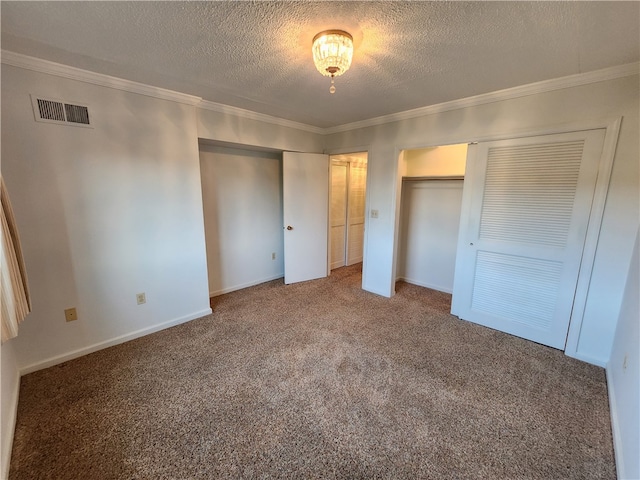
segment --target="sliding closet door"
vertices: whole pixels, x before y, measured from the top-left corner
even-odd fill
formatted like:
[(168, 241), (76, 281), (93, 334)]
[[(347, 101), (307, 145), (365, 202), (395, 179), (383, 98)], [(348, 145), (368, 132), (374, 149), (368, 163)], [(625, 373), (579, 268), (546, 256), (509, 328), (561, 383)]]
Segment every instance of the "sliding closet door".
[(482, 143), (469, 150), (455, 274), (452, 313), (464, 319), (564, 350), (571, 315), (604, 138), (604, 129), (571, 133)]

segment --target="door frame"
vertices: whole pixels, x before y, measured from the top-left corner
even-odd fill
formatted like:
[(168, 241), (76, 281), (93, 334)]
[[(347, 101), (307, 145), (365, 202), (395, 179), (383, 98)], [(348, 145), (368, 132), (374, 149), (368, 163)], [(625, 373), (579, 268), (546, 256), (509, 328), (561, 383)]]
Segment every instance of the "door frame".
[[(594, 364), (601, 363), (578, 352), (580, 336), (597, 247), (619, 134), (623, 117), (606, 117), (604, 118), (558, 124), (535, 128), (518, 129), (511, 131), (485, 135), (444, 138), (440, 141), (435, 140), (427, 143), (395, 145), (394, 153), (396, 178), (392, 209), (395, 215), (392, 273), (390, 293), (395, 295), (395, 283), (398, 255), (400, 211), (403, 169), (402, 152), (406, 150), (465, 143), (472, 144), (483, 142), (538, 136), (587, 130), (605, 129), (605, 137), (598, 168), (598, 174), (594, 191), (592, 206), (587, 228), (572, 310), (564, 353), (568, 356)], [(466, 179), (462, 190), (469, 189)]]

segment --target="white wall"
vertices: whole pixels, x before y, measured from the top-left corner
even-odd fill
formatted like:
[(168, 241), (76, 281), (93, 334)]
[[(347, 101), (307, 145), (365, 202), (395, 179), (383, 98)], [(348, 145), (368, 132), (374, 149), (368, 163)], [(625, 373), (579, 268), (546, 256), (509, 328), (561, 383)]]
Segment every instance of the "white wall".
[[(195, 107), (4, 65), (2, 71), (2, 172), (12, 200), (21, 237), (34, 310), (21, 325), (19, 336), (12, 341), (18, 365), (24, 371), (34, 370), (121, 341), (209, 313), (209, 306)], [(91, 107), (94, 129), (35, 122), (29, 93), (86, 104)], [(65, 323), (64, 309), (77, 306), (79, 321)], [(136, 305), (136, 293), (146, 292), (147, 304)]]
[(455, 264), (462, 200), (463, 180), (427, 180), (413, 181), (409, 180), (403, 182), (397, 270), (398, 279), (404, 280), (410, 283), (452, 294), (455, 268)]
[(399, 168), (402, 176), (408, 178), (402, 182), (400, 221), (398, 236), (396, 278), (418, 285), (449, 293), (453, 291), (453, 283), (458, 233), (460, 220), (463, 182), (459, 180), (410, 180), (411, 177), (433, 177), (464, 176), (466, 164), (467, 144), (459, 144), (406, 150), (402, 151)]
[(14, 429), (17, 410), (17, 405), (20, 382), (20, 375), (13, 347), (13, 340), (9, 340), (0, 346), (1, 385), (0, 386), (1, 431), (0, 440), (0, 474), (2, 479), (7, 478), (9, 469)]
[[(200, 149), (200, 158), (210, 294), (214, 296), (284, 276), (283, 249), (282, 170), (282, 153), (262, 152), (202, 145)], [(272, 260), (272, 253), (276, 253), (276, 259)]]
[(393, 260), (399, 183), (397, 179), (399, 153), (402, 149), (460, 143), (499, 136), (513, 135), (545, 129), (551, 126), (597, 121), (613, 117), (623, 117), (588, 297), (576, 353), (577, 357), (596, 364), (605, 365), (609, 357), (639, 218), (639, 147), (637, 139), (639, 124), (638, 75), (615, 79), (451, 110), (385, 124), (335, 133), (328, 136), (326, 147), (330, 152), (365, 146), (369, 153), (368, 174), (368, 208), (379, 210), (378, 219), (368, 218), (363, 277), (363, 288), (386, 296), (393, 295), (395, 272)]
[(430, 176), (464, 176), (465, 172), (468, 145), (466, 144), (437, 146), (417, 149), (404, 150), (404, 160), (406, 163), (406, 170), (405, 175), (409, 177)]
[(640, 231), (637, 236), (621, 310), (611, 355), (607, 368), (607, 374), (618, 475), (620, 479), (640, 479), (640, 324), (640, 302), (639, 298), (640, 286), (640, 258), (639, 253)]
[(225, 142), (233, 145), (226, 145), (233, 147), (255, 147), (281, 151), (305, 152), (310, 153), (322, 153), (324, 148), (324, 138), (322, 134), (290, 127), (248, 118), (244, 118), (203, 108), (197, 108), (198, 137), (206, 141), (213, 141), (217, 143)]

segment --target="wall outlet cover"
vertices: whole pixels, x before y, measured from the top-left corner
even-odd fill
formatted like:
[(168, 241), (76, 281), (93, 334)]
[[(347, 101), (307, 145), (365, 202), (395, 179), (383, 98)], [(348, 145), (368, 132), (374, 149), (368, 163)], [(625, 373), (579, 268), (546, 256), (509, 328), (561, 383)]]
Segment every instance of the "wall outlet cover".
[(65, 313), (65, 318), (67, 322), (74, 321), (78, 319), (76, 308), (69, 308), (64, 311)]

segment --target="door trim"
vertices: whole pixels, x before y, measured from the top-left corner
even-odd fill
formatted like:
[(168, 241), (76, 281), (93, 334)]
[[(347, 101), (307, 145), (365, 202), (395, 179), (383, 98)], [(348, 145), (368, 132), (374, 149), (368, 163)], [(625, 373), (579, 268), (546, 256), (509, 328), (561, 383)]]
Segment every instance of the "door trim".
[(564, 353), (568, 356), (589, 362), (594, 363), (593, 359), (582, 356), (578, 353), (578, 348), (582, 326), (594, 264), (607, 195), (612, 171), (622, 118), (620, 117), (606, 125), (604, 143), (600, 161), (589, 221), (586, 234), (580, 270), (577, 282), (576, 290)]

